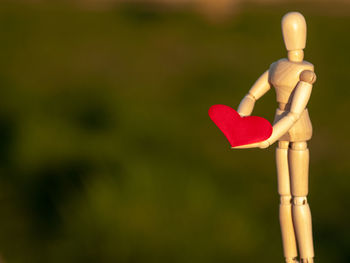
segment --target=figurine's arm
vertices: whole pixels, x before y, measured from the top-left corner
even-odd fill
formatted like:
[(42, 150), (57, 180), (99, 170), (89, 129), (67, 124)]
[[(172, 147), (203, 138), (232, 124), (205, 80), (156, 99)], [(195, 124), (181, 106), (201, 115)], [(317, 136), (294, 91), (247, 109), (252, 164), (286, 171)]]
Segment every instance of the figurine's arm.
[(290, 111), (287, 115), (278, 121), (273, 127), (273, 132), (271, 136), (266, 140), (268, 144), (266, 147), (272, 144), (285, 134), (301, 116), (301, 115), (305, 109), (310, 97), (313, 83), (316, 81), (316, 76), (314, 72), (309, 70), (304, 70), (300, 75), (300, 80), (296, 87), (291, 106)]
[(271, 87), (268, 80), (269, 71), (267, 69), (267, 71), (263, 73), (260, 77), (253, 85), (246, 96), (244, 97), (239, 105), (237, 112), (242, 116), (249, 116), (252, 112), (256, 101), (266, 93)]
[(295, 91), (292, 102), (290, 112), (284, 117), (279, 120), (273, 127), (273, 131), (271, 136), (265, 141), (251, 144), (234, 147), (232, 148), (252, 148), (256, 147), (265, 148), (271, 145), (287, 132), (300, 117), (305, 109), (310, 97), (312, 89), (312, 85), (316, 80), (316, 76), (314, 72), (309, 70), (304, 70), (300, 76), (300, 80), (296, 86)]

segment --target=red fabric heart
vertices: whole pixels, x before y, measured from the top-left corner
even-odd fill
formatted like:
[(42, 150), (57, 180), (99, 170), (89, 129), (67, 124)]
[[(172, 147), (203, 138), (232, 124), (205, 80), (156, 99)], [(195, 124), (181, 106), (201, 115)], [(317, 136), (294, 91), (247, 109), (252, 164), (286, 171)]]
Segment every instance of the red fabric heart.
[(254, 143), (263, 141), (267, 139), (271, 136), (272, 132), (272, 127), (270, 123), (265, 119), (261, 117), (253, 116), (241, 117), (235, 110), (228, 106), (224, 105), (212, 105), (209, 110), (209, 115), (212, 120), (224, 134), (228, 140), (232, 147)]

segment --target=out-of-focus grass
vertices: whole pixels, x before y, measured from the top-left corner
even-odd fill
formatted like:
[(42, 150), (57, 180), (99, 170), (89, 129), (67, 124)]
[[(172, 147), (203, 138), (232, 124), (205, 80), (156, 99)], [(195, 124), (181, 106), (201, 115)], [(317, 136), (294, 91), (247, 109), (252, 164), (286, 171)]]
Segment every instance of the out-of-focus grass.
[[(279, 24), (284, 13), (290, 10), (300, 10), (306, 17), (309, 29), (306, 59), (314, 63), (318, 79), (308, 108), (314, 124), (314, 137), (310, 143), (311, 155), (310, 201), (313, 215), (316, 254), (320, 261), (349, 262), (349, 199), (347, 195), (350, 184), (348, 154), (350, 129), (347, 121), (349, 90), (347, 86), (350, 56), (348, 31), (350, 18), (342, 12), (330, 12), (327, 5), (315, 9), (313, 5), (247, 6), (236, 16), (219, 24), (211, 23), (189, 12), (154, 11), (145, 7), (123, 6), (113, 10), (89, 11), (70, 6), (39, 4), (20, 4), (6, 3), (0, 10), (0, 102), (0, 208), (0, 252), (6, 262), (267, 262), (283, 260), (277, 213), (279, 198), (276, 192), (276, 174), (274, 166), (274, 149), (231, 151), (223, 136), (206, 115), (210, 105), (220, 103), (236, 107), (253, 82), (274, 61), (285, 55)], [(254, 113), (272, 121), (276, 104), (273, 90), (257, 103)], [(332, 7), (336, 11), (348, 7)]]

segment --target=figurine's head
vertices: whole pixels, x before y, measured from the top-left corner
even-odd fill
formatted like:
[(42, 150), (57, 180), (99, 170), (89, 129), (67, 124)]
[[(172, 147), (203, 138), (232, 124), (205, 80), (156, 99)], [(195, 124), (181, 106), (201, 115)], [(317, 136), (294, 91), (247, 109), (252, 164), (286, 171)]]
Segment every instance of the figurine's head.
[(306, 24), (304, 16), (298, 12), (288, 12), (282, 19), (282, 29), (283, 37), (286, 48), (288, 51), (288, 59), (291, 61), (299, 62), (303, 61), (304, 55), (303, 49), (305, 48), (306, 40)]

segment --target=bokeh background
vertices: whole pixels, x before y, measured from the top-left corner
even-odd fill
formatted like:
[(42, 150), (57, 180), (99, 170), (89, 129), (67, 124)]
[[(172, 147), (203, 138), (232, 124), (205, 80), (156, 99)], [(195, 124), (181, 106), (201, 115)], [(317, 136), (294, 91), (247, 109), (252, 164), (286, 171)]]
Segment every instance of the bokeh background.
[[(122, 263), (165, 262), (174, 263), (283, 262), (278, 216), (278, 197), (274, 159), (274, 146), (267, 149), (231, 150), (227, 141), (208, 117), (207, 111), (213, 103), (237, 106), (252, 84), (273, 62), (286, 55), (280, 29), (280, 19), (288, 11), (300, 11), (305, 15), (308, 25), (308, 39), (305, 59), (313, 63), (318, 77), (309, 106), (314, 128), (314, 136), (309, 145), (311, 151), (309, 200), (313, 216), (316, 262), (350, 263), (349, 193), (350, 183), (349, 138), (350, 6), (347, 1), (242, 1), (220, 0), (118, 1), (109, 0), (51, 1), (11, 1), (0, 1), (0, 258), (1, 263), (31, 262), (35, 263), (118, 262)], [(273, 89), (257, 103), (254, 113), (272, 121), (276, 105)]]

